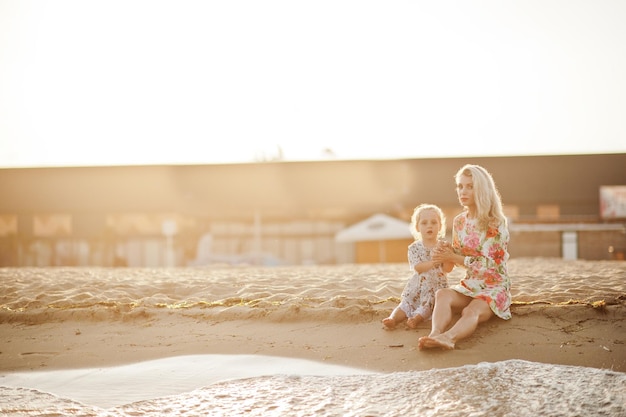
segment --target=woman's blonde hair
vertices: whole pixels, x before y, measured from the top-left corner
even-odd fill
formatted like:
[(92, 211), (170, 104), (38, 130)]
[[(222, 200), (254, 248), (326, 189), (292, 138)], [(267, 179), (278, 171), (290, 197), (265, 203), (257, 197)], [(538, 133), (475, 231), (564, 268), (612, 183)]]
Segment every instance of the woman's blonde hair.
[(474, 195), (474, 199), (476, 206), (476, 216), (478, 220), (479, 227), (483, 230), (487, 230), (490, 226), (497, 227), (501, 224), (507, 225), (506, 215), (504, 215), (502, 201), (492, 176), (486, 169), (478, 165), (465, 164), (456, 174), (455, 179), (457, 185), (460, 181), (461, 176), (468, 176), (472, 178)]
[(421, 240), (421, 235), (418, 230), (417, 226), (420, 220), (421, 215), (424, 211), (429, 210), (434, 210), (437, 214), (440, 221), (441, 227), (438, 233), (438, 237), (444, 238), (446, 234), (446, 218), (442, 210), (437, 206), (433, 204), (421, 204), (415, 208), (413, 213), (411, 217), (411, 224), (410, 231), (413, 236), (416, 240)]

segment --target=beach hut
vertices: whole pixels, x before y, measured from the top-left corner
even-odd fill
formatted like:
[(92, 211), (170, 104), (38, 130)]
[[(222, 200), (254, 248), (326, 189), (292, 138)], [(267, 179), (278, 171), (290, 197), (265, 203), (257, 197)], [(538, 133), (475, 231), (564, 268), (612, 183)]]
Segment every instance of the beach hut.
[(390, 216), (385, 214), (379, 213), (340, 231), (335, 236), (335, 241), (342, 243), (355, 243), (355, 263), (384, 263), (407, 262), (407, 247), (413, 240), (410, 230), (410, 223)]

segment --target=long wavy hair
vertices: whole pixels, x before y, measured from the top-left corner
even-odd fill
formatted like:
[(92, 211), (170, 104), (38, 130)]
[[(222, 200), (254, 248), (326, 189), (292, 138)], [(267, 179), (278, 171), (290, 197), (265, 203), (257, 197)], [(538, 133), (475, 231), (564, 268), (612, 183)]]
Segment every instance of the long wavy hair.
[(413, 213), (411, 217), (411, 222), (410, 231), (416, 240), (421, 240), (421, 235), (418, 230), (417, 226), (420, 220), (421, 215), (424, 211), (429, 210), (434, 210), (437, 214), (439, 218), (441, 227), (438, 233), (438, 238), (444, 238), (446, 234), (446, 218), (442, 210), (437, 206), (433, 204), (421, 204), (415, 208)]
[(472, 178), (474, 194), (474, 199), (476, 206), (476, 215), (478, 222), (480, 228), (485, 231), (490, 227), (497, 227), (502, 224), (507, 226), (507, 219), (503, 211), (503, 207), (500, 194), (496, 186), (492, 176), (486, 169), (478, 165), (466, 164), (456, 173), (455, 178), (456, 183), (459, 183), (461, 176), (468, 176)]

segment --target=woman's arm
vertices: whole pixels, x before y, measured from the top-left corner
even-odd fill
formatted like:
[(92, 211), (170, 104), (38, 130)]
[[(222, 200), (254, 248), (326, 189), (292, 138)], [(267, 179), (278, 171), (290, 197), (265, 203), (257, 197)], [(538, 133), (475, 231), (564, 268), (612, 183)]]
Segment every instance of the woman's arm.
[[(438, 245), (433, 254), (433, 260), (438, 263), (442, 263), (445, 272), (450, 272), (455, 265), (464, 266), (464, 261), (465, 257), (456, 253), (455, 253), (454, 249), (450, 243), (445, 241), (440, 241), (442, 242)], [(456, 232), (453, 229), (453, 239)]]
[(442, 266), (443, 272), (448, 273), (452, 271), (455, 265), (454, 262), (443, 262)]
[(461, 255), (456, 254), (451, 247), (447, 247), (441, 249), (437, 251), (433, 254), (433, 261), (444, 265), (449, 264), (450, 270), (456, 265), (464, 266), (465, 257)]
[(505, 262), (509, 258), (508, 249), (508, 245), (509, 237), (508, 230), (505, 225), (500, 225), (498, 228), (492, 227), (488, 229), (484, 239), (479, 246), (483, 249), (481, 253), (470, 253), (465, 256), (463, 262), (466, 267), (471, 269), (478, 274), (482, 272), (497, 270), (501, 264)]

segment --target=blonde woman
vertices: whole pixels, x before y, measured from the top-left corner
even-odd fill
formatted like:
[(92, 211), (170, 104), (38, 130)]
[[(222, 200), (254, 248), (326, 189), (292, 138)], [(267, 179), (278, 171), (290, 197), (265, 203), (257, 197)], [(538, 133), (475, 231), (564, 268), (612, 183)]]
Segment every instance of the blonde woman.
[[(510, 307), (511, 302), (510, 281), (507, 269), (509, 233), (506, 218), (503, 213), (501, 198), (490, 173), (483, 167), (476, 165), (465, 165), (457, 173), (455, 177), (459, 202), (464, 208), (463, 212), (454, 218), (452, 232), (452, 245), (443, 246), (433, 254), (433, 262), (451, 262), (466, 268), (465, 276), (459, 284), (437, 291), (432, 318), (432, 326), (430, 334), (419, 339), (419, 349), (431, 348), (454, 349), (457, 341), (468, 337), (476, 330), (477, 326), (495, 316), (507, 320), (511, 318)], [(450, 327), (454, 312), (462, 312), (459, 320)]]
[(382, 323), (386, 329), (394, 329), (399, 322), (406, 321), (408, 327), (414, 329), (423, 321), (429, 319), (432, 313), (436, 291), (441, 288), (448, 287), (447, 274), (454, 266), (451, 262), (444, 263), (432, 261), (431, 255), (437, 246), (445, 236), (446, 230), (446, 218), (439, 207), (431, 204), (422, 204), (415, 208), (411, 220), (410, 230), (415, 240), (408, 247), (408, 260), (410, 268), (413, 272), (401, 295), (401, 302)]

